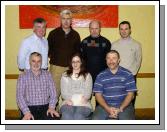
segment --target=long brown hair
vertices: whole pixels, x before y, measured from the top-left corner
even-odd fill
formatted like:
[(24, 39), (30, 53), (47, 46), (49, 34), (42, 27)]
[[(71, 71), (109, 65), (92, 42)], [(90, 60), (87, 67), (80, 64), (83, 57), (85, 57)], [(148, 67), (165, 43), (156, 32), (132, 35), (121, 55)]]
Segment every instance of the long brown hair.
[(77, 56), (78, 57), (80, 58), (81, 62), (80, 71), (78, 75), (78, 77), (82, 75), (83, 75), (83, 76), (85, 79), (88, 73), (85, 67), (85, 63), (82, 57), (81, 58), (81, 54), (77, 52), (78, 53), (74, 53), (71, 57), (69, 61), (69, 67), (67, 71), (66, 72), (67, 76), (70, 77), (72, 76), (73, 70), (72, 63), (72, 59)]

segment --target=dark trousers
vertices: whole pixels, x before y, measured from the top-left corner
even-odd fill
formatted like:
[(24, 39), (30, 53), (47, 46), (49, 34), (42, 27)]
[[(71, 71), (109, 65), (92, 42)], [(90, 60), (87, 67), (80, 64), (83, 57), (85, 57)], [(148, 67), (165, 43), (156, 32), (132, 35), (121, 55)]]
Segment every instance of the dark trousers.
[[(46, 104), (48, 105), (42, 105), (32, 106), (28, 106), (29, 109), (31, 113), (34, 117), (34, 120), (56, 120), (59, 118), (57, 117), (51, 117), (50, 113), (47, 117), (47, 113), (48, 107), (50, 105)], [(21, 120), (24, 116), (22, 112), (21, 111)]]
[[(137, 92), (135, 92), (134, 95), (134, 99), (132, 101), (132, 105), (135, 106), (136, 96), (137, 96)], [(136, 79), (137, 81), (136, 76), (138, 75), (134, 75), (135, 84), (136, 82), (137, 84)]]

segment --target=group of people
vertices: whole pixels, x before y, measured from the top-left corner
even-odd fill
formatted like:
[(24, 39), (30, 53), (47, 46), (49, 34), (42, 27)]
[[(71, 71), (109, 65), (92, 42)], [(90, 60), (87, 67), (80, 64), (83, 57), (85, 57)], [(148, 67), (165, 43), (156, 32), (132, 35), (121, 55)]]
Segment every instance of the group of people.
[[(26, 120), (54, 120), (58, 119), (67, 120), (85, 120), (89, 119), (96, 120), (106, 120), (110, 119), (125, 120), (135, 120), (134, 104), (133, 101), (137, 90), (136, 85), (136, 76), (141, 64), (142, 52), (140, 43), (130, 37), (131, 31), (131, 26), (128, 21), (124, 21), (119, 24), (119, 30), (121, 38), (115, 42), (111, 44), (108, 39), (100, 35), (101, 29), (101, 23), (97, 19), (90, 22), (89, 27), (90, 35), (81, 41), (80, 36), (71, 26), (72, 22), (72, 12), (69, 10), (62, 10), (60, 16), (61, 26), (55, 29), (50, 32), (47, 39), (44, 38), (46, 31), (46, 26), (47, 22), (42, 18), (36, 18), (33, 23), (33, 34), (22, 41), (18, 56), (18, 67), (21, 72), (18, 79), (17, 84), (16, 100), (21, 114), (21, 119)], [(94, 95), (97, 103), (94, 112), (92, 107), (91, 100), (92, 95)], [(50, 66), (48, 70), (48, 57), (49, 59)], [(58, 101), (61, 97), (62, 102)]]

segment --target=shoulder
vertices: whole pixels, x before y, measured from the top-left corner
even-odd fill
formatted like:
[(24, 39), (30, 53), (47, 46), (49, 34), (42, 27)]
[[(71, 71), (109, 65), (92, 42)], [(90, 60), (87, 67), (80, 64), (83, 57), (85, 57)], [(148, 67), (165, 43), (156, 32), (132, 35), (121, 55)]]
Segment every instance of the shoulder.
[(74, 37), (72, 38), (80, 41), (80, 36), (78, 32), (71, 28), (71, 29), (70, 33), (69, 33), (71, 37)]
[(30, 35), (26, 37), (22, 40), (22, 44), (27, 44), (31, 41), (33, 41), (35, 39), (34, 35)]
[(61, 27), (57, 27), (59, 28), (56, 28), (50, 31), (49, 34), (50, 35), (55, 34), (61, 31), (62, 30)]
[(133, 75), (132, 72), (127, 69), (123, 67), (119, 66), (119, 71), (123, 74), (128, 76)]
[(26, 70), (26, 71), (19, 74), (18, 80), (22, 80), (26, 79), (29, 75), (30, 71), (28, 70)]
[(112, 43), (112, 46), (118, 43), (119, 43), (120, 39), (117, 40)]
[(99, 78), (103, 78), (104, 77), (109, 73), (108, 68), (100, 72), (97, 76)]
[(88, 79), (92, 78), (91, 74), (89, 72), (86, 74), (86, 78), (90, 78)]
[(51, 72), (47, 70), (42, 70), (44, 69), (41, 70), (42, 74), (41, 75), (45, 78), (51, 79), (52, 78), (53, 79)]
[(75, 30), (72, 28), (71, 27), (71, 32), (76, 35), (79, 35), (79, 33)]
[(64, 72), (63, 74), (62, 72), (61, 79), (61, 83), (65, 84), (68, 83), (70, 83), (68, 82), (73, 80), (70, 80), (70, 77), (68, 77), (66, 72)]
[(106, 41), (110, 42), (109, 39), (105, 38), (107, 37), (101, 36), (100, 35), (100, 39), (104, 40), (102, 41)]
[(89, 39), (90, 41), (90, 36), (87, 37), (82, 40), (82, 43), (88, 43)]
[(141, 47), (141, 43), (138, 41), (132, 38), (131, 40), (136, 47)]
[(25, 72), (20, 74), (19, 75), (18, 79), (22, 79), (26, 77), (26, 73)]
[(68, 78), (67, 72), (63, 72), (65, 73), (62, 73), (61, 77), (64, 78)]

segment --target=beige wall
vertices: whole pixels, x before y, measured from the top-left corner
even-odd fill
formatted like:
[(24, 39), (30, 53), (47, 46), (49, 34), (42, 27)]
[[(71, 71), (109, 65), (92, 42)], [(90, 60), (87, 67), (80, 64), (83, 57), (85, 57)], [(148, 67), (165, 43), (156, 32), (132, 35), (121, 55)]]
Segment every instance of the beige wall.
[[(155, 71), (155, 63), (154, 59), (155, 53), (155, 39), (154, 41), (155, 35), (154, 37), (155, 29), (155, 21), (154, 23), (155, 16), (155, 12), (154, 6), (131, 6), (125, 5), (127, 6), (119, 6), (119, 22), (125, 20), (127, 20), (131, 22), (132, 30), (132, 37), (137, 40), (142, 44), (143, 58), (142, 64), (139, 72), (142, 73), (154, 73)], [(5, 74), (19, 74), (19, 72), (17, 68), (17, 56), (21, 41), (24, 38), (32, 33), (32, 29), (19, 29), (19, 11), (18, 6), (13, 5), (11, 6), (7, 5), (5, 9)], [(136, 107), (139, 108), (154, 108), (155, 98), (155, 82), (154, 84), (155, 79), (153, 78), (141, 78), (137, 80), (137, 86), (139, 90), (139, 95), (137, 96)], [(16, 96), (16, 80), (5, 80), (5, 99), (6, 109), (16, 109), (17, 107), (15, 94)], [(101, 35), (105, 36), (107, 38), (112, 42), (119, 38), (119, 35), (118, 28), (102, 28), (102, 30)], [(89, 35), (89, 33), (88, 28), (76, 28), (76, 29), (79, 33), (82, 39)], [(47, 29), (46, 37), (47, 37), (48, 33), (53, 29)]]

